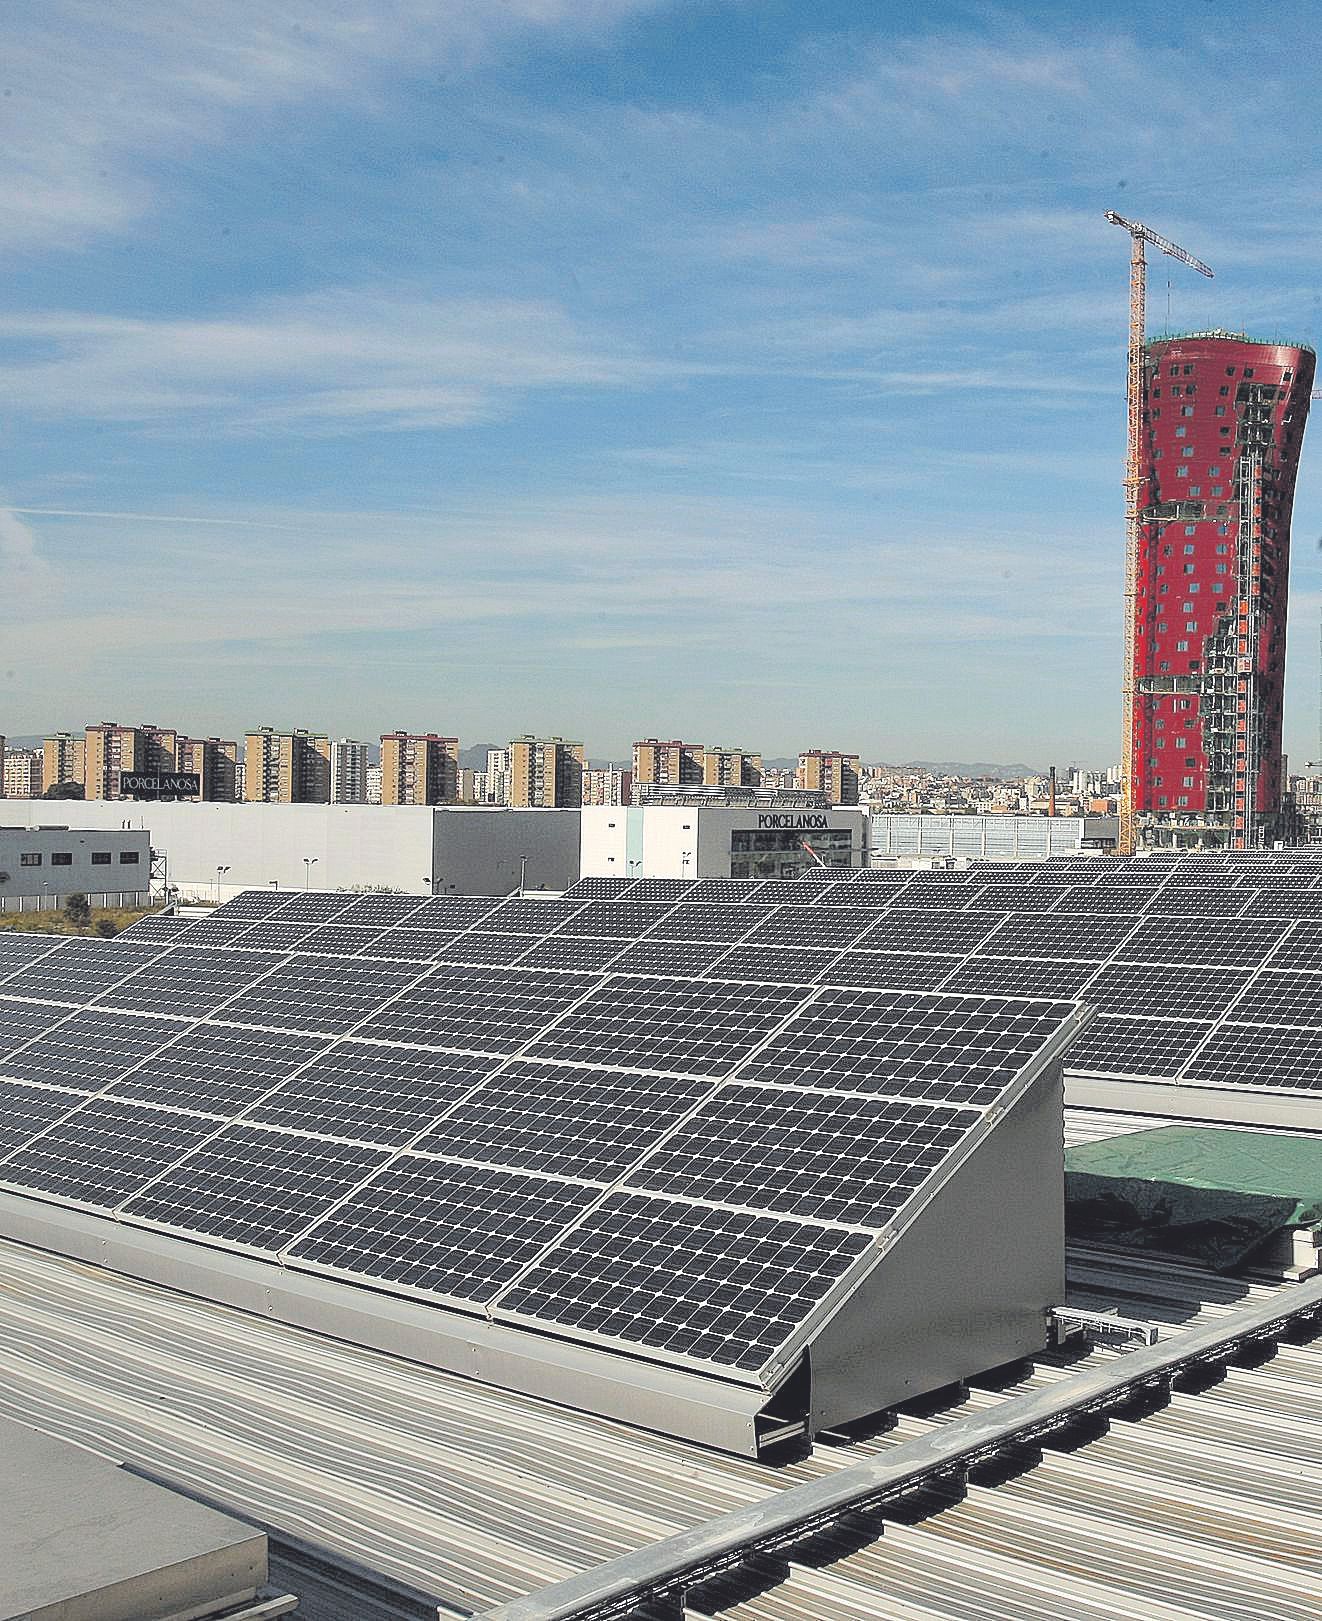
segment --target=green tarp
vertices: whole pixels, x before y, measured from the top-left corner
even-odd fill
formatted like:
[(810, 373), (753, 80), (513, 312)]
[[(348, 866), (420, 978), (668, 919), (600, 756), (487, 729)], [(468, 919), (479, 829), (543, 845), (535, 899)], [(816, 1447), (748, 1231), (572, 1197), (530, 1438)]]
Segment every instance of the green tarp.
[(1276, 1233), (1322, 1225), (1322, 1139), (1268, 1132), (1184, 1126), (1171, 1126), (1130, 1133), (1072, 1148), (1066, 1152), (1067, 1233), (1073, 1239), (1187, 1255), (1222, 1271), (1232, 1270)]

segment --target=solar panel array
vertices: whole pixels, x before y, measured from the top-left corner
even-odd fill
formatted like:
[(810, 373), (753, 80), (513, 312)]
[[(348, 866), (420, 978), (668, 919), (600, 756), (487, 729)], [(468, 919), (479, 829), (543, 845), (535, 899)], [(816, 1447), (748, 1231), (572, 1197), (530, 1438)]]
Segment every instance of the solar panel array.
[[(671, 900), (446, 901), (376, 907), (376, 926), (439, 941), (442, 960), (279, 952), (266, 948), (283, 898), (242, 896), (206, 921), (197, 944), (18, 937), (0, 941), (0, 1187), (304, 1270), (405, 1293), (464, 1312), (766, 1383), (822, 1312), (877, 1262), (898, 1211), (995, 1122), (1075, 1011), (1072, 1001), (931, 994), (771, 977), (732, 979), (578, 966), (519, 966), (486, 954), (491, 941), (604, 947), (628, 955), (673, 912)], [(361, 899), (316, 894), (297, 897), (289, 927), (361, 929)], [(749, 944), (747, 951), (830, 957), (874, 917), (839, 911), (825, 927), (830, 946)], [(688, 942), (683, 928), (656, 948), (730, 950), (729, 940)], [(751, 907), (747, 927), (776, 924), (776, 913)], [(585, 923), (622, 932), (574, 934)]]
[(341, 942), (327, 937), (390, 900), (389, 919), (370, 940), (353, 937), (359, 958), (445, 964), (502, 964), (554, 972), (651, 974), (775, 984), (809, 984), (1083, 1000), (1100, 1014), (1069, 1055), (1069, 1072), (1090, 1078), (1189, 1084), (1264, 1092), (1322, 1094), (1322, 850), (1117, 858), (1063, 857), (1040, 863), (974, 863), (966, 868), (919, 871), (812, 869), (807, 880), (581, 880), (560, 900), (358, 896), (312, 897), (320, 922), (280, 922), (303, 898), (275, 892), (247, 892), (170, 941), (200, 947), (224, 937), (235, 950), (274, 944), (270, 929), (281, 928), (281, 944), (300, 953), (338, 954)]

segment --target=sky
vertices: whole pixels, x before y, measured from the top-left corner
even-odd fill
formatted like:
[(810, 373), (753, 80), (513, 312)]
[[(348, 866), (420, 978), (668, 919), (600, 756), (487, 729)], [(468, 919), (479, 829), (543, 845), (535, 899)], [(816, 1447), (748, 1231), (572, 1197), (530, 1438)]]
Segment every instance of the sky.
[[(1109, 207), (1148, 223), (1214, 266), (1213, 282), (1159, 259), (1149, 279), (1150, 331), (1220, 326), (1316, 344), (1322, 324), (1322, 178), (1314, 135), (1321, 82), (1314, 6), (1285, 1), (1252, 13), (1223, 1), (908, 7), (853, 0), (47, 0), (6, 0), (0, 22), (0, 731), (13, 736), (114, 718), (225, 736), (262, 723), (369, 737), (397, 728), (458, 734), (466, 745), (535, 730), (581, 739), (600, 758), (653, 734), (783, 753), (844, 746), (871, 758), (1107, 763), (1119, 757), (1127, 237), (1102, 219)], [(1295, 513), (1286, 739), (1293, 762), (1317, 758), (1322, 457), (1317, 425), (1306, 440)]]

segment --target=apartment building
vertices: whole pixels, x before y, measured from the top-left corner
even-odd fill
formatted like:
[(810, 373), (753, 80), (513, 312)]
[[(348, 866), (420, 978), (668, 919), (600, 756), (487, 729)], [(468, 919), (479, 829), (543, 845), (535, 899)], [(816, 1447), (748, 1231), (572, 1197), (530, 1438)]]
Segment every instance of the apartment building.
[(738, 749), (714, 746), (704, 749), (702, 756), (702, 782), (704, 786), (713, 787), (739, 786), (755, 787), (760, 785), (762, 776), (762, 755)]
[(177, 772), (180, 735), (177, 730), (146, 723), (138, 726), (123, 726), (115, 722), (104, 722), (84, 728), (83, 781), (85, 800), (122, 798), (121, 779), (124, 775)]
[(582, 742), (571, 742), (559, 737), (541, 738), (526, 735), (510, 742), (511, 774), (510, 805), (519, 808), (541, 807), (548, 808), (579, 807), (582, 801), (585, 754)]
[(282, 731), (264, 727), (245, 733), (244, 795), (248, 802), (283, 803), (328, 803), (330, 798), (331, 745), (329, 736), (304, 730)]
[(435, 734), (412, 734), (396, 732), (381, 736), (381, 803), (385, 805), (435, 805), (456, 803), (459, 798), (459, 739)]
[(832, 750), (812, 750), (799, 753), (795, 786), (824, 793), (832, 805), (853, 805), (859, 803), (860, 759), (858, 755)]
[(606, 768), (584, 770), (583, 777), (582, 804), (586, 806), (614, 806), (629, 805), (632, 801), (632, 774), (629, 770), (612, 766)]
[(348, 803), (358, 804), (367, 803), (368, 746), (366, 742), (343, 738), (333, 742), (331, 750), (331, 802), (339, 804)]
[(59, 733), (43, 741), (43, 791), (59, 783), (75, 783), (82, 787), (84, 780), (85, 739), (81, 734)]
[(238, 778), (240, 767), (238, 744), (233, 740), (180, 738), (177, 751), (178, 769), (181, 773), (195, 774), (199, 780), (198, 800), (206, 802), (234, 803), (241, 797)]
[[(4, 750), (3, 796), (13, 798), (39, 798), (43, 791), (43, 755), (41, 749)], [(4, 749), (4, 740), (0, 737), (0, 749)]]
[(650, 738), (633, 743), (632, 783), (638, 788), (658, 786), (689, 786), (704, 782), (704, 747), (675, 740), (664, 741)]

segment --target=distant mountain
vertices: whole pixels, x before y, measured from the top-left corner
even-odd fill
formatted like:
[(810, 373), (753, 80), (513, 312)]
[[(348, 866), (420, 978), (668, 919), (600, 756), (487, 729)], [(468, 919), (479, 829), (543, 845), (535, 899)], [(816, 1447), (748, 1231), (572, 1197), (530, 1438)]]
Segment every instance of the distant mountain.
[(509, 745), (495, 742), (474, 745), (460, 749), (459, 760), (460, 766), (465, 769), (480, 771), (485, 771), (487, 766), (487, 750), (502, 749)]

